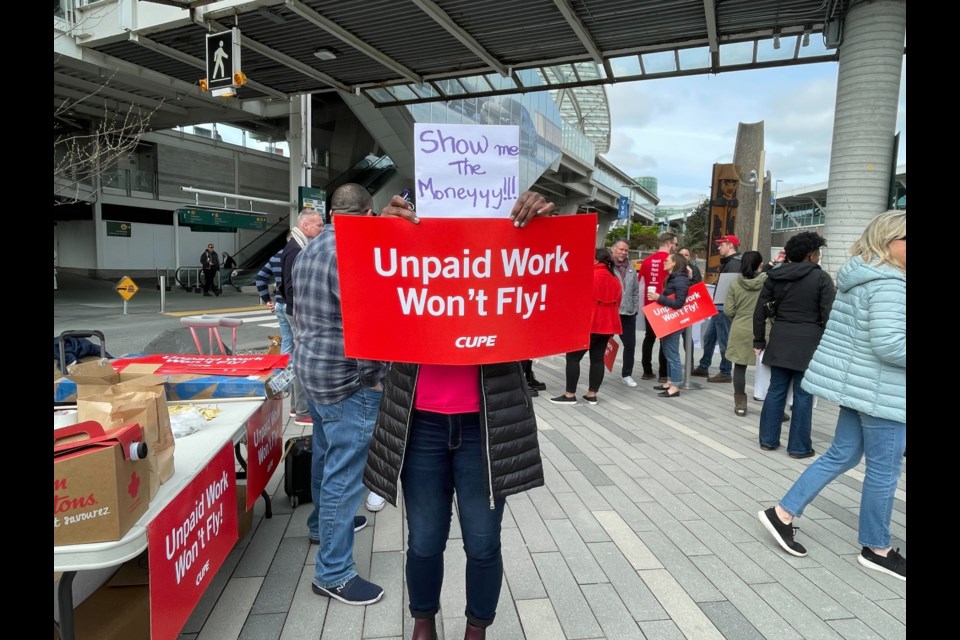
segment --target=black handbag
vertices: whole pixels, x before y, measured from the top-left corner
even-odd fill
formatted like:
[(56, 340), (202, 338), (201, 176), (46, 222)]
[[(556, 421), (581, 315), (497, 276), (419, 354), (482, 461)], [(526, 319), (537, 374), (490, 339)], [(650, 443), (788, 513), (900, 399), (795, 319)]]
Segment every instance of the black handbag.
[(785, 298), (789, 290), (793, 283), (793, 280), (786, 285), (780, 298), (771, 300), (764, 303), (764, 310), (765, 314), (768, 319), (775, 319), (779, 303), (784, 298)]

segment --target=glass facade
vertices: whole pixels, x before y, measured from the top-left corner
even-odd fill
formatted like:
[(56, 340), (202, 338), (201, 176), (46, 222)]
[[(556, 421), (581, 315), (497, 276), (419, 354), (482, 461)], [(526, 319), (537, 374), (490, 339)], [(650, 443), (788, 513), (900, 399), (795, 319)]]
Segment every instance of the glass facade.
[[(519, 126), (521, 147), (519, 186), (521, 190), (529, 189), (550, 165), (560, 157), (561, 149), (566, 147), (567, 126), (562, 119), (560, 112), (547, 90), (510, 96), (478, 97), (451, 100), (445, 103), (437, 102), (406, 106), (416, 122), (440, 124), (446, 123), (465, 124), (511, 124)], [(454, 95), (466, 92), (455, 79), (436, 82), (445, 93)], [(517, 72), (525, 84), (544, 85), (542, 78), (533, 70)], [(593, 165), (595, 155), (588, 155), (588, 163)]]

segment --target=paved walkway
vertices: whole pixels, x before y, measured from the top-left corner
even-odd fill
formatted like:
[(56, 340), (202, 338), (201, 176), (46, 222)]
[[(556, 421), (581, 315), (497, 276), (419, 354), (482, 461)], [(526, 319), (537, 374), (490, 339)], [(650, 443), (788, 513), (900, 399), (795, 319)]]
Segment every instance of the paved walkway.
[[(747, 418), (734, 416), (731, 384), (707, 384), (672, 401), (658, 398), (649, 381), (632, 390), (608, 374), (597, 406), (556, 406), (546, 399), (562, 390), (564, 358), (557, 356), (536, 361), (534, 371), (549, 389), (535, 398), (547, 486), (508, 498), (502, 535), (505, 573), (496, 622), (488, 631), (488, 640), (620, 639), (901, 638), (906, 637), (906, 583), (858, 566), (857, 524), (863, 465), (849, 472), (825, 489), (798, 523), (809, 556), (797, 559), (782, 552), (758, 522), (756, 512), (775, 503), (812, 459), (792, 460), (784, 449), (762, 453), (756, 440), (760, 402), (751, 401)], [(360, 509), (372, 525), (357, 534), (355, 555), (359, 572), (386, 588), (383, 600), (369, 607), (351, 607), (313, 594), (310, 587), (315, 552), (305, 536), (309, 504), (291, 510), (279, 473), (267, 487), (274, 497), (272, 519), (263, 519), (263, 501), (257, 501), (253, 531), (239, 542), (182, 632), (181, 639), (218, 640), (409, 638), (412, 627), (406, 608), (403, 566), (405, 537), (403, 511), (389, 506), (375, 515)], [(464, 626), (464, 558), (455, 520), (446, 562), (441, 638), (460, 640)], [(813, 417), (814, 448), (821, 453), (830, 445), (838, 407), (821, 399)], [(904, 470), (893, 515), (893, 545), (906, 555), (906, 474)], [(307, 432), (290, 420), (284, 438)]]
[[(826, 488), (797, 523), (809, 556), (797, 559), (782, 552), (758, 522), (756, 512), (775, 503), (812, 460), (792, 460), (784, 450), (762, 453), (756, 440), (760, 403), (751, 401), (747, 418), (733, 415), (732, 384), (707, 384), (672, 401), (658, 398), (649, 381), (632, 390), (608, 373), (597, 406), (556, 406), (546, 400), (563, 388), (563, 356), (537, 359), (533, 371), (549, 388), (535, 399), (547, 486), (508, 498), (503, 533), (505, 575), (496, 623), (488, 630), (488, 640), (632, 639), (901, 638), (906, 636), (906, 583), (858, 566), (857, 521), (864, 466), (856, 467)], [(292, 510), (279, 472), (267, 487), (273, 498), (273, 518), (263, 519), (263, 500), (257, 502), (253, 530), (236, 546), (180, 635), (185, 640), (409, 639), (412, 627), (406, 609), (403, 567), (405, 537), (402, 510), (391, 507), (367, 516), (371, 525), (357, 534), (355, 554), (360, 573), (385, 587), (385, 598), (369, 607), (351, 607), (311, 593), (315, 549), (306, 538), (309, 504)], [(55, 335), (64, 329), (102, 329), (114, 354), (137, 351), (164, 332), (178, 331), (182, 313), (260, 313), (253, 290), (212, 298), (175, 291), (168, 296), (166, 314), (159, 313), (159, 291), (146, 285), (131, 302), (127, 316), (111, 283), (64, 276), (54, 302)], [(464, 558), (455, 521), (446, 563), (441, 638), (461, 640), (464, 626)], [(837, 415), (837, 406), (820, 399), (813, 421), (814, 448), (822, 453), (830, 444)], [(893, 546), (906, 555), (906, 474), (904, 470), (892, 517)], [(240, 331), (241, 347), (265, 346), (271, 327), (251, 323)], [(307, 432), (290, 420), (283, 439)], [(580, 395), (585, 390), (587, 358), (583, 359)], [(748, 368), (748, 396), (754, 372)]]

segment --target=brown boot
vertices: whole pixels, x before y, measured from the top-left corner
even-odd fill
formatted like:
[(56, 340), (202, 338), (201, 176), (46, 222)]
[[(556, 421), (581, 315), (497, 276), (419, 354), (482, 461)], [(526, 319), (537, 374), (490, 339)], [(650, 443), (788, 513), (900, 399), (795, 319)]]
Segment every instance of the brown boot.
[(734, 413), (738, 416), (742, 417), (747, 415), (747, 395), (744, 393), (734, 393), (735, 406)]
[(476, 627), (467, 622), (465, 631), (464, 640), (485, 640), (485, 627)]
[(416, 618), (414, 621), (414, 628), (412, 633), (411, 640), (437, 640), (436, 621), (435, 617), (429, 618)]

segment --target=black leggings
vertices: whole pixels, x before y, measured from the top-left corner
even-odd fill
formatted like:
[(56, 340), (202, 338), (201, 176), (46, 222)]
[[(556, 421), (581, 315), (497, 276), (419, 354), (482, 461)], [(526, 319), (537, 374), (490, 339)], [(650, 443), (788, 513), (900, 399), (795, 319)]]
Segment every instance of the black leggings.
[[(597, 392), (601, 385), (604, 375), (604, 357), (606, 346), (611, 335), (598, 334), (590, 333), (588, 391)], [(569, 393), (575, 393), (580, 374), (580, 363), (587, 350), (566, 353), (566, 364), (565, 371), (566, 377), (565, 390)]]
[(735, 394), (745, 394), (745, 377), (746, 369), (748, 365), (735, 363), (733, 370), (733, 385)]

